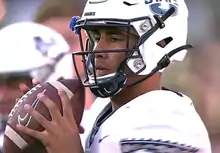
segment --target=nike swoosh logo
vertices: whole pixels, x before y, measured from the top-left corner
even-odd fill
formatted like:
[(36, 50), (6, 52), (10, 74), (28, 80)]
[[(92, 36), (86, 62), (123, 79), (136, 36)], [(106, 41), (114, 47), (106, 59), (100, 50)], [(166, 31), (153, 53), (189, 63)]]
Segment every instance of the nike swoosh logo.
[(139, 4), (140, 3), (131, 3), (124, 1), (123, 3), (128, 6), (131, 6)]
[(133, 3), (135, 4), (130, 4), (129, 6), (137, 5), (139, 3)]
[[(27, 113), (23, 116), (25, 117), (20, 117), (22, 116), (18, 115), (18, 124), (25, 126), (28, 126), (32, 118), (32, 116), (28, 113)], [(39, 102), (39, 100), (37, 97), (36, 100), (32, 103), (31, 107), (35, 109), (37, 106)], [(42, 92), (45, 93), (46, 89)]]
[(106, 138), (110, 136), (108, 135), (104, 136), (103, 138), (99, 139), (99, 143), (100, 143)]
[(89, 0), (89, 3), (92, 4), (97, 4), (107, 2), (109, 0)]

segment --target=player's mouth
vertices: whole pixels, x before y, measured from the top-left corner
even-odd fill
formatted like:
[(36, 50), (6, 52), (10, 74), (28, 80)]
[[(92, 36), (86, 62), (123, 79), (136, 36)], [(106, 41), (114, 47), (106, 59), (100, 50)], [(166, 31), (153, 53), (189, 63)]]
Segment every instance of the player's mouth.
[(96, 75), (99, 76), (103, 76), (109, 74), (110, 74), (110, 70), (107, 68), (103, 66), (96, 66)]

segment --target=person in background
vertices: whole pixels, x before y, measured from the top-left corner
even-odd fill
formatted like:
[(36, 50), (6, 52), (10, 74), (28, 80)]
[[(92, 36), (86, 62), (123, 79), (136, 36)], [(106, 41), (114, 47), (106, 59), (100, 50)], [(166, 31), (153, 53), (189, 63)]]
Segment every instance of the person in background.
[(39, 24), (28, 22), (23, 22), (19, 23), (16, 23), (5, 27), (0, 30), (0, 43), (1, 41), (0, 50), (0, 124), (0, 149), (2, 146), (3, 136), (7, 117), (15, 103), (15, 99), (23, 95), (23, 94), (19, 88), (25, 85), (25, 86), (32, 87), (32, 79), (42, 80), (41, 82), (48, 80), (49, 76), (53, 74), (56, 69), (55, 67), (56, 63), (56, 57), (69, 51), (69, 46), (61, 35), (49, 28)]
[[(41, 24), (45, 25), (55, 30), (63, 36), (69, 45), (70, 47), (70, 51), (74, 52), (75, 51), (79, 51), (80, 49), (78, 41), (78, 39), (75, 35), (70, 32), (69, 25), (70, 19), (74, 16), (81, 15), (84, 5), (86, 2), (86, 0), (80, 0), (82, 1), (74, 0), (65, 0), (65, 2), (62, 1), (64, 0), (46, 0), (39, 9), (36, 13), (34, 21)], [(59, 67), (65, 67), (65, 69), (63, 68), (64, 71), (61, 71), (60, 70), (60, 74), (65, 73), (65, 71), (68, 71), (73, 70), (73, 75), (75, 76), (76, 75), (73, 67), (72, 64), (72, 59), (71, 57), (67, 57), (62, 59), (58, 65), (62, 65)], [(86, 89), (86, 110), (89, 109), (95, 98), (91, 93), (89, 89)], [(84, 75), (83, 74), (83, 66), (81, 63), (80, 59), (78, 57), (77, 61), (81, 64), (78, 65), (80, 74)], [(72, 67), (68, 69), (67, 67)]]
[(196, 47), (192, 53), (191, 51), (188, 60), (188, 67), (189, 73), (188, 78), (191, 90), (190, 94), (191, 94), (195, 102), (195, 106), (198, 112), (205, 124), (209, 133), (209, 136), (211, 141), (212, 153), (219, 153), (220, 151), (220, 93), (220, 80), (219, 82), (220, 75), (220, 71), (219, 67), (220, 63), (219, 60), (220, 54), (219, 49), (220, 51), (220, 43), (216, 41), (214, 42), (206, 42), (201, 45), (197, 48)]

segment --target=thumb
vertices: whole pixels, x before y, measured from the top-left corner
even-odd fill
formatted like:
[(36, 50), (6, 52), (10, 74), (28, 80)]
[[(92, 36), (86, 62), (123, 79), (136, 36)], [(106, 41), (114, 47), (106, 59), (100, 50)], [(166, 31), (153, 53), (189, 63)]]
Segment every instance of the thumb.
[(19, 84), (19, 88), (24, 95), (27, 91), (31, 90), (30, 89), (26, 84), (22, 83), (21, 83)]

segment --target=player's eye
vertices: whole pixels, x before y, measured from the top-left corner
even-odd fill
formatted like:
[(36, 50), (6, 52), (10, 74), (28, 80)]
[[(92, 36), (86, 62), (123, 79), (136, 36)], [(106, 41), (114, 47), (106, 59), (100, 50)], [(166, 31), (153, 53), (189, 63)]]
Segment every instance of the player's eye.
[(116, 37), (112, 37), (111, 40), (113, 42), (122, 40), (121, 39)]
[(124, 38), (122, 36), (118, 35), (111, 35), (110, 38), (111, 42), (124, 41)]

